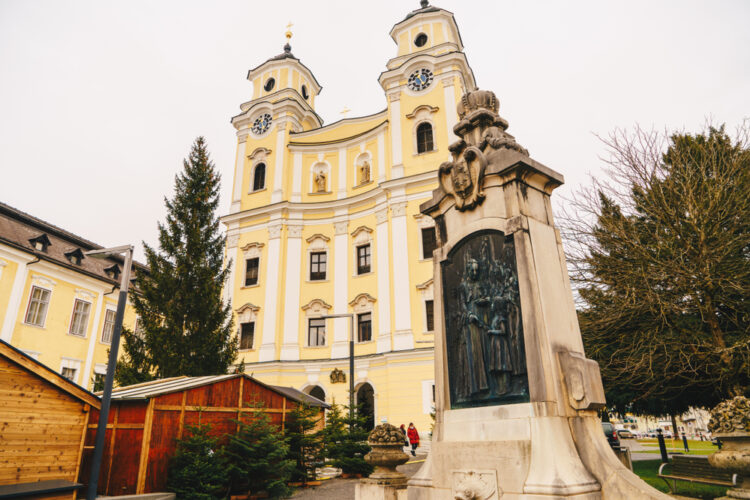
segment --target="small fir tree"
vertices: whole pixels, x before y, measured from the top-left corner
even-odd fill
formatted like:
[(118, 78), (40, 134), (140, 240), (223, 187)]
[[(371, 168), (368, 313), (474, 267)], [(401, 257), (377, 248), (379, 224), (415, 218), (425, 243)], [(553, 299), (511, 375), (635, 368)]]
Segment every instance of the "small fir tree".
[(291, 491), (287, 484), (294, 466), (294, 461), (287, 458), (289, 451), (287, 440), (282, 431), (270, 423), (270, 417), (258, 407), (256, 412), (245, 416), (238, 422), (239, 430), (237, 434), (230, 436), (225, 449), (225, 457), (228, 465), (227, 469), (230, 479), (230, 492), (243, 493), (250, 492), (254, 494), (264, 491), (272, 498), (281, 498), (289, 495)]
[(188, 500), (211, 500), (224, 498), (228, 481), (226, 469), (218, 444), (218, 439), (210, 436), (211, 425), (204, 424), (196, 427), (185, 427), (186, 437), (178, 440), (176, 452), (170, 461), (167, 485), (170, 492), (174, 492), (178, 498)]
[(130, 299), (139, 318), (137, 332), (123, 331), (125, 353), (118, 364), (117, 381), (123, 385), (159, 378), (183, 375), (195, 376), (227, 373), (229, 367), (236, 357), (237, 343), (232, 333), (233, 323), (230, 304), (222, 301), (222, 289), (229, 273), (224, 261), (225, 238), (221, 235), (219, 219), (216, 214), (219, 200), (220, 177), (209, 157), (204, 139), (200, 136), (194, 143), (182, 172), (175, 177), (174, 198), (165, 201), (167, 212), (166, 223), (159, 223), (159, 248), (155, 249), (143, 243), (149, 270), (145, 272), (136, 269), (137, 288), (131, 290)]
[(303, 403), (294, 408), (289, 414), (285, 429), (285, 433), (288, 439), (290, 452), (288, 457), (296, 462), (291, 477), (292, 481), (305, 483), (309, 480), (316, 480), (315, 469), (322, 460), (323, 448), (323, 436), (321, 432), (316, 430), (320, 420), (320, 408), (310, 406)]
[(365, 427), (367, 419), (360, 411), (355, 411), (353, 416), (349, 417), (348, 406), (337, 405), (334, 401), (327, 417), (326, 425), (323, 430), (324, 452), (327, 462), (336, 467), (341, 468), (343, 473), (369, 475), (374, 468), (364, 460), (364, 456), (372, 449), (367, 443), (369, 432)]

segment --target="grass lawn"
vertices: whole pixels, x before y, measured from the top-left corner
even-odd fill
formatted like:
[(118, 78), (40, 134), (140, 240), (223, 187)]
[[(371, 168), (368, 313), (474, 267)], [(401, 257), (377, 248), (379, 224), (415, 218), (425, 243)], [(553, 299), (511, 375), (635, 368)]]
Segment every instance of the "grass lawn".
[[(692, 440), (688, 440), (688, 446), (690, 451), (686, 454), (693, 455), (707, 455), (717, 451), (719, 449), (709, 441)], [(656, 454), (660, 453), (658, 446), (658, 441), (655, 439), (642, 439), (638, 442), (650, 449), (639, 451), (637, 453), (652, 453)], [(681, 440), (673, 440), (667, 439), (665, 442), (668, 453), (684, 453), (684, 448)]]
[[(708, 500), (725, 495), (726, 488), (708, 485), (695, 484), (678, 480), (676, 494), (683, 496)], [(669, 489), (664, 481), (657, 476), (661, 460), (648, 460), (646, 461), (633, 461), (633, 471), (642, 479), (650, 485), (663, 492), (669, 493)], [(665, 473), (669, 473), (669, 467), (666, 467)]]

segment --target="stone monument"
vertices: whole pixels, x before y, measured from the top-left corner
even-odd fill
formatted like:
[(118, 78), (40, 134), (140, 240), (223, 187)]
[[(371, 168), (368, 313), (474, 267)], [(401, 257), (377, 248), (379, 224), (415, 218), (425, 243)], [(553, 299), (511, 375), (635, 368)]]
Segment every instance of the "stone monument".
[(437, 499), (485, 500), (510, 499), (668, 499), (622, 466), (607, 442), (596, 412), (606, 404), (598, 364), (585, 357), (559, 232), (554, 226), (550, 195), (564, 180), (560, 174), (533, 160), (506, 130), (509, 124), (498, 115), (498, 100), (492, 92), (476, 90), (464, 95), (458, 106), (459, 121), (453, 130), (461, 139), (449, 147), (453, 159), (439, 167), (439, 186), (420, 210), (436, 220), (438, 247), (434, 254), (436, 423), (430, 453), (424, 465), (408, 483), (408, 500)]
[(726, 497), (717, 500), (750, 499), (750, 400), (742, 396), (738, 396), (730, 400), (722, 402), (711, 411), (711, 419), (708, 426), (712, 436), (721, 440), (722, 444), (720, 451), (714, 453), (708, 457), (709, 462), (713, 467), (729, 471), (738, 475), (737, 486), (728, 490)]
[(372, 448), (371, 452), (364, 456), (365, 461), (376, 467), (373, 473), (367, 478), (361, 479), (355, 489), (355, 500), (404, 500), (406, 496), (406, 488), (407, 478), (405, 474), (396, 470), (397, 466), (406, 463), (409, 457), (403, 450), (405, 436), (400, 429), (388, 423), (384, 423), (375, 427), (368, 437), (368, 443)]

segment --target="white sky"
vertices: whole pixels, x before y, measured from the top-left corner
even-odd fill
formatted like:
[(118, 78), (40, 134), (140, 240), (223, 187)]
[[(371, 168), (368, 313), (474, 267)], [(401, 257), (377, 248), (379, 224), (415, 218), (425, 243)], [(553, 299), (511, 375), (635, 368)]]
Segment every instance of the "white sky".
[[(419, 6), (418, 0), (342, 1), (129, 1), (0, 0), (0, 197), (2, 201), (105, 246), (157, 241), (157, 221), (164, 220), (163, 196), (172, 196), (173, 180), (196, 135), (205, 135), (212, 156), (223, 177), (221, 214), (228, 212), (236, 137), (229, 120), (252, 95), (246, 71), (283, 51), (285, 24), (294, 22), (293, 54), (312, 70), (323, 87), (315, 108), (328, 124), (339, 119), (345, 105), (351, 109), (350, 117), (378, 112), (387, 105), (377, 78), (397, 48), (388, 35), (392, 25)], [(479, 88), (493, 90), (500, 98), (500, 114), (510, 121), (510, 131), (535, 159), (564, 174), (568, 183), (556, 192), (568, 195), (591, 174), (598, 175), (604, 148), (594, 134), (606, 135), (616, 127), (698, 130), (708, 118), (733, 130), (750, 112), (750, 1), (722, 1), (473, 1), (443, 0), (434, 4), (454, 12)]]

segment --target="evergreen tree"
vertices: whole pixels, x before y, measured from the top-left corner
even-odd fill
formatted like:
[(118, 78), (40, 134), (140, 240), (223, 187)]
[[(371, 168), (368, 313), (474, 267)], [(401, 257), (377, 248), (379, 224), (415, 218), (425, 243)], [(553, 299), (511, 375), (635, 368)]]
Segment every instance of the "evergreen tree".
[(711, 128), (699, 134), (675, 134), (668, 137), (638, 131), (634, 136), (616, 135), (607, 143), (611, 149), (610, 169), (611, 185), (599, 184), (578, 198), (579, 211), (595, 215), (592, 225), (585, 216), (572, 222), (572, 242), (582, 244), (582, 252), (573, 251), (571, 260), (584, 304), (578, 315), (587, 355), (599, 362), (609, 405), (618, 411), (640, 411), (657, 415), (681, 413), (691, 406), (710, 406), (737, 393), (747, 393), (750, 380), (750, 171), (750, 151), (746, 135), (734, 141), (720, 128)]
[(181, 173), (175, 177), (174, 196), (165, 202), (168, 211), (165, 224), (159, 223), (159, 250), (144, 243), (149, 272), (136, 271), (136, 286), (129, 295), (138, 316), (138, 332), (123, 330), (124, 354), (118, 365), (117, 381), (122, 385), (151, 379), (183, 375), (194, 376), (226, 373), (237, 352), (236, 340), (232, 334), (233, 322), (230, 304), (223, 304), (221, 291), (229, 272), (223, 261), (225, 240), (220, 231), (220, 223), (216, 214), (219, 198), (220, 177), (209, 157), (204, 139), (200, 136), (194, 143)]
[(231, 492), (244, 493), (249, 491), (254, 494), (264, 491), (272, 498), (286, 497), (292, 492), (287, 485), (295, 462), (287, 458), (289, 451), (287, 440), (282, 431), (270, 423), (268, 415), (259, 407), (257, 412), (243, 417), (243, 421), (239, 422), (239, 433), (230, 437), (224, 452), (228, 465), (227, 470), (230, 478)]
[(315, 430), (320, 420), (320, 409), (301, 403), (294, 408), (288, 415), (285, 431), (289, 444), (289, 458), (295, 462), (295, 466), (292, 471), (291, 480), (295, 482), (307, 483), (307, 481), (316, 479), (315, 469), (322, 460), (323, 444), (323, 437), (321, 432)]
[(369, 432), (366, 428), (367, 418), (358, 411), (354, 412), (353, 416), (349, 416), (348, 407), (337, 405), (334, 401), (328, 414), (326, 424), (323, 430), (324, 455), (327, 462), (336, 467), (341, 468), (344, 473), (369, 475), (374, 467), (364, 461), (364, 456), (372, 449), (367, 443)]
[(167, 485), (169, 491), (175, 493), (178, 498), (188, 500), (212, 500), (224, 497), (228, 479), (226, 467), (219, 449), (217, 439), (209, 435), (211, 427), (205, 424), (197, 427), (185, 427), (186, 437), (178, 440), (175, 454), (170, 461)]

